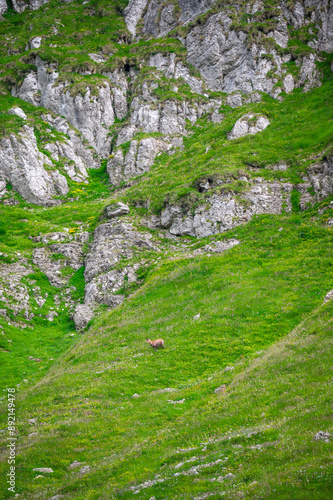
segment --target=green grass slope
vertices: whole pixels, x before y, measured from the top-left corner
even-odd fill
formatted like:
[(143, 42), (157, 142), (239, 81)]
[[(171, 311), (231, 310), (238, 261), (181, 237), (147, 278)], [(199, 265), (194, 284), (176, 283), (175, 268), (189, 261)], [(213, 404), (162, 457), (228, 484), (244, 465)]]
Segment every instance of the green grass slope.
[[(330, 444), (311, 441), (315, 431), (330, 429), (331, 401), (331, 357), (328, 347), (331, 336), (332, 303), (320, 309), (312, 319), (312, 311), (322, 304), (323, 298), (332, 287), (332, 229), (311, 222), (310, 215), (258, 216), (249, 225), (238, 228), (230, 234), (239, 237), (241, 244), (224, 254), (181, 259), (167, 262), (151, 274), (144, 286), (119, 308), (98, 318), (87, 335), (52, 367), (46, 377), (20, 394), (17, 476), (18, 491), (26, 498), (48, 498), (57, 493), (74, 499), (133, 498), (133, 487), (137, 498), (190, 498), (205, 492), (213, 493), (218, 499), (225, 490), (228, 499), (238, 492), (246, 498), (277, 498), (290, 498), (290, 488), (300, 487), (300, 498), (326, 498), (331, 486), (328, 467)], [(145, 342), (146, 336), (164, 338), (167, 348), (155, 353)], [(92, 467), (86, 475), (81, 476), (78, 469), (67, 469), (75, 459)], [(39, 479), (32, 468), (51, 467), (54, 472)], [(270, 347), (299, 325), (306, 318), (310, 318), (283, 343)], [(237, 477), (232, 483), (216, 481), (230, 471)], [(148, 480), (157, 479), (164, 481), (142, 489), (138, 486)], [(180, 474), (199, 464), (198, 474)], [(213, 390), (225, 383), (226, 391), (216, 395)], [(28, 423), (28, 418), (37, 418), (37, 427)], [(176, 465), (187, 460), (191, 462), (175, 469)], [(159, 392), (170, 387), (176, 392)], [(2, 401), (2, 418), (7, 407)], [(200, 312), (200, 319), (192, 319)], [(235, 368), (225, 372), (227, 366)]]

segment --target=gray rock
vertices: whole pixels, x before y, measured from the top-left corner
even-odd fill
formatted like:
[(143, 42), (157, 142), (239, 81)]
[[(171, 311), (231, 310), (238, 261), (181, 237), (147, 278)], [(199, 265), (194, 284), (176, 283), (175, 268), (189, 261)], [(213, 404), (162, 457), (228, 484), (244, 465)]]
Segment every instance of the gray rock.
[(198, 237), (205, 237), (220, 233), (237, 226), (250, 220), (254, 214), (265, 213), (273, 213), (277, 214), (282, 212), (284, 203), (287, 211), (291, 211), (290, 194), (293, 188), (292, 184), (275, 182), (270, 183), (264, 182), (257, 178), (255, 185), (251, 186), (249, 190), (243, 194), (244, 202), (235, 199), (231, 194), (219, 195), (214, 195), (208, 199), (206, 203), (196, 208), (193, 214), (191, 210), (183, 213), (180, 207), (176, 206), (170, 206), (162, 211), (160, 223), (162, 227), (169, 229), (169, 233), (174, 236), (187, 235)]
[(58, 494), (60, 495), (56, 495), (49, 498), (48, 500), (60, 500), (65, 497), (63, 496), (65, 495)]
[[(0, 300), (5, 304), (7, 309), (15, 316), (22, 314), (26, 319), (30, 319), (31, 309), (31, 303), (28, 288), (22, 281), (23, 278), (34, 272), (27, 260), (23, 259), (22, 260), (12, 264), (0, 264)], [(3, 309), (1, 315), (7, 317), (7, 310)]]
[(115, 307), (121, 304), (124, 300), (124, 296), (117, 293), (125, 284), (125, 277), (128, 277), (128, 269), (126, 268), (123, 270), (111, 270), (106, 273), (103, 273), (93, 278), (85, 287), (85, 304), (91, 304), (98, 303), (107, 305), (110, 307)]
[(7, 182), (5, 177), (1, 172), (0, 175), (0, 198), (3, 198), (7, 193), (6, 186), (7, 188)]
[(234, 474), (230, 473), (226, 474), (224, 477), (224, 479), (227, 480), (231, 481), (235, 479), (237, 477)]
[(125, 157), (121, 148), (117, 149), (113, 157), (110, 158), (107, 166), (107, 170), (112, 184), (116, 186), (120, 184), (120, 182), (125, 181), (142, 174), (148, 171), (153, 164), (156, 157), (160, 152), (168, 150), (172, 148), (172, 145), (162, 140), (149, 137), (141, 140), (139, 143), (135, 140), (131, 141), (130, 147)]
[(109, 219), (115, 218), (120, 216), (123, 215), (127, 215), (129, 212), (129, 207), (125, 204), (121, 202), (117, 202), (113, 204), (105, 207), (104, 212), (105, 217)]
[(87, 465), (87, 466), (82, 467), (82, 469), (80, 471), (80, 475), (84, 475), (90, 472), (91, 471), (91, 467)]
[(130, 33), (135, 37), (136, 31), (136, 27), (139, 20), (142, 16), (145, 8), (149, 0), (129, 0), (128, 6), (125, 8), (124, 12), (125, 18), (125, 22)]
[(328, 292), (324, 299), (324, 303), (325, 303), (333, 299), (333, 290), (329, 291), (331, 292)]
[(177, 62), (176, 55), (172, 53), (168, 55), (164, 55), (160, 53), (156, 53), (158, 54), (151, 55), (149, 61), (149, 66), (154, 67), (163, 72), (165, 76), (169, 78), (182, 79), (191, 86), (191, 91), (202, 95), (203, 91), (202, 86), (203, 86), (203, 82), (197, 78), (191, 75), (189, 69), (181, 62)]
[(215, 392), (213, 393), (218, 394), (222, 392), (225, 392), (226, 390), (226, 385), (222, 385), (220, 386), (213, 391)]
[(47, 468), (44, 467), (40, 468), (34, 468), (33, 471), (44, 473), (53, 473), (53, 469), (51, 468)]
[(33, 129), (26, 124), (16, 137), (13, 133), (8, 138), (3, 138), (0, 142), (0, 170), (6, 179), (20, 195), (30, 202), (39, 205), (50, 206), (59, 203), (51, 198), (58, 193), (63, 194), (68, 191), (67, 180), (58, 172), (52, 175), (44, 169), (44, 164), (52, 165), (48, 157), (39, 151)]
[(297, 85), (299, 87), (304, 86), (303, 91), (306, 92), (310, 90), (315, 87), (317, 87), (321, 85), (319, 72), (318, 71), (316, 65), (317, 58), (316, 54), (311, 53), (303, 58), (303, 61)]
[(69, 470), (74, 469), (80, 467), (84, 465), (83, 463), (79, 462), (76, 460), (74, 460), (74, 462), (68, 466), (68, 469), (71, 469)]
[(124, 143), (132, 140), (137, 130), (135, 125), (125, 125), (121, 130), (118, 135), (116, 142), (116, 147), (117, 147)]
[[(71, 242), (69, 243), (54, 244), (47, 247), (43, 247), (34, 249), (33, 254), (33, 263), (46, 275), (53, 286), (61, 287), (69, 282), (69, 276), (64, 276), (61, 272), (62, 269), (69, 266), (73, 268), (73, 272), (79, 269), (83, 264), (82, 244), (75, 242)], [(60, 255), (60, 258), (56, 258)]]
[(295, 85), (293, 76), (291, 74), (287, 74), (284, 78), (283, 80), (283, 84), (284, 90), (287, 94), (291, 93), (294, 89)]
[(11, 108), (8, 112), (8, 114), (13, 115), (19, 116), (21, 118), (25, 120), (27, 120), (27, 116), (22, 109), (18, 107), (13, 107), (15, 108)]
[(95, 304), (104, 304), (110, 307), (115, 307), (122, 303), (125, 297), (119, 291), (125, 286), (125, 282), (129, 284), (137, 280), (136, 272), (140, 265), (139, 263), (124, 267), (123, 269), (115, 269), (118, 262), (123, 259), (132, 259), (134, 252), (145, 250), (160, 251), (157, 247), (151, 243), (152, 235), (134, 230), (132, 224), (122, 223), (120, 220), (115, 222), (105, 223), (98, 226), (94, 233), (94, 238), (86, 258), (85, 265), (85, 279), (86, 283), (85, 292), (85, 305), (89, 306), (91, 310)]
[(199, 313), (193, 317), (193, 320), (197, 320), (200, 319), (200, 313)]
[(5, 0), (0, 0), (0, 16), (6, 12), (8, 8), (7, 3), (7, 1)]
[(94, 62), (99, 63), (104, 63), (106, 59), (105, 58), (102, 54), (88, 53), (89, 56)]
[(282, 16), (279, 18), (279, 22), (277, 26), (273, 32), (269, 32), (267, 36), (273, 38), (278, 45), (283, 48), (287, 48), (288, 44), (289, 36), (287, 23), (285, 19)]
[(322, 431), (320, 431), (314, 436), (314, 440), (317, 441), (323, 441), (327, 443), (330, 442), (331, 433), (326, 433)]
[[(42, 119), (48, 123), (59, 132), (68, 136), (65, 141), (59, 142), (55, 142), (50, 150), (50, 152), (54, 154), (57, 161), (57, 156), (62, 156), (75, 163), (75, 167), (72, 167), (77, 174), (87, 178), (86, 168), (100, 168), (100, 162), (99, 162), (96, 154), (93, 149), (85, 144), (82, 138), (69, 124), (65, 119), (59, 116), (53, 117), (50, 113), (41, 115)], [(70, 169), (68, 165), (64, 166), (70, 175)]]
[(215, 0), (179, 0), (179, 5), (181, 9), (181, 15), (176, 14), (175, 9), (175, 5), (166, 2), (162, 0), (150, 0), (146, 9), (144, 17), (144, 26), (143, 30), (144, 34), (156, 37), (164, 36), (179, 23), (181, 24), (185, 24), (194, 19), (201, 14), (205, 13), (215, 2)]
[(166, 389), (162, 389), (155, 391), (158, 393), (166, 393), (177, 392), (177, 389), (171, 388), (164, 388)]
[(241, 93), (237, 92), (227, 96), (227, 101), (226, 99), (227, 105), (228, 105), (233, 108), (236, 108), (242, 106), (242, 97)]
[(263, 116), (258, 116), (250, 113), (243, 116), (237, 121), (232, 130), (229, 134), (228, 137), (229, 140), (240, 138), (247, 135), (254, 135), (266, 129), (270, 122), (267, 118)]
[(232, 239), (222, 241), (218, 241), (214, 243), (206, 245), (203, 249), (207, 252), (217, 253), (221, 253), (240, 244), (240, 241), (236, 239), (232, 238)]
[(54, 85), (59, 75), (55, 68), (52, 68), (38, 57), (36, 57), (35, 63), (37, 67), (37, 72), (32, 72), (26, 76), (21, 86), (12, 88), (12, 95), (16, 96), (36, 106), (42, 106), (56, 113), (65, 117), (72, 126), (80, 131), (83, 136), (96, 151), (103, 157), (107, 157), (110, 149), (111, 139), (109, 136), (109, 128), (114, 122), (113, 97), (110, 89), (110, 85), (107, 80), (101, 84), (98, 90), (98, 96), (92, 95), (88, 86), (85, 96), (78, 94), (74, 96), (68, 91), (66, 83), (59, 83)]
[(309, 179), (314, 190), (315, 194), (316, 201), (319, 201), (333, 193), (333, 156), (324, 157), (322, 161), (312, 166), (308, 169), (308, 173)]
[(40, 47), (41, 45), (42, 38), (38, 36), (37, 37), (33, 37), (30, 41), (30, 48), (32, 49), (36, 49)]
[(85, 329), (89, 322), (90, 322), (94, 315), (93, 310), (89, 305), (85, 304), (80, 304), (76, 306), (74, 316), (73, 314), (73, 319), (77, 330), (79, 331)]
[(21, 13), (27, 9), (32, 10), (36, 10), (40, 8), (43, 5), (49, 2), (51, 0), (27, 0), (29, 1), (21, 0), (12, 0), (12, 2), (13, 8), (16, 12)]
[(132, 398), (136, 399), (140, 397), (136, 392), (132, 397)]

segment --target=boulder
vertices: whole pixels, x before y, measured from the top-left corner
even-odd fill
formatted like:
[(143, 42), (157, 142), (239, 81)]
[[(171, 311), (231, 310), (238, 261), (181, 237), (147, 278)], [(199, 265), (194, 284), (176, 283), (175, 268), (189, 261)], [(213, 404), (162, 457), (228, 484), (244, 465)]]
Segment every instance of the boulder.
[(104, 216), (108, 219), (119, 217), (123, 215), (127, 215), (129, 212), (129, 207), (125, 204), (121, 202), (117, 202), (112, 204), (105, 207), (104, 212)]
[(25, 120), (27, 120), (27, 116), (22, 109), (18, 107), (13, 107), (15, 108), (11, 108), (8, 112), (8, 114), (13, 115), (19, 116), (21, 118)]
[(247, 135), (254, 135), (266, 129), (270, 123), (270, 122), (266, 117), (250, 113), (245, 115), (244, 115), (237, 121), (232, 130), (228, 136), (228, 140), (237, 139)]
[(74, 312), (73, 318), (76, 328), (76, 330), (80, 331), (84, 329), (92, 319), (94, 314), (92, 309), (89, 305), (85, 304), (78, 304), (75, 309), (75, 314)]

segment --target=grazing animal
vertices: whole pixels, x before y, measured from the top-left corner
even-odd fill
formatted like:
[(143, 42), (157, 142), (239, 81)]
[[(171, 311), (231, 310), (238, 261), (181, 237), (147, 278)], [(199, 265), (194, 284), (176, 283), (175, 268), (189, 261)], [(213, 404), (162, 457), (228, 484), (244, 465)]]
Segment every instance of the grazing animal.
[(165, 348), (164, 343), (165, 342), (161, 339), (159, 339), (152, 341), (148, 338), (147, 337), (146, 342), (150, 344), (153, 349), (156, 350), (159, 348)]

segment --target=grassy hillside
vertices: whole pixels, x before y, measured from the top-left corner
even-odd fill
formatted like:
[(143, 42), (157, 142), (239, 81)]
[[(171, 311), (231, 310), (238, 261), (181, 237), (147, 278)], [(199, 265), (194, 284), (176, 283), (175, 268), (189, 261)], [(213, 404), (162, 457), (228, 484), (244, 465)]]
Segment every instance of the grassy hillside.
[[(79, 0), (69, 3), (53, 0), (38, 10), (17, 15), (10, 9), (0, 24), (0, 137), (19, 131), (25, 121), (6, 112), (13, 106), (20, 106), (27, 114), (41, 150), (46, 142), (66, 139), (41, 118), (42, 110), (11, 96), (10, 89), (35, 68), (36, 56), (57, 66), (60, 81), (67, 81), (71, 95), (85, 94), (87, 85), (94, 93), (108, 70), (125, 69), (129, 82), (128, 105), (144, 82), (158, 82), (152, 97), (197, 103), (220, 98), (224, 120), (216, 125), (205, 116), (192, 125), (188, 121), (184, 147), (173, 155), (161, 154), (149, 172), (117, 191), (109, 182), (104, 160), (100, 169), (89, 171), (89, 184), (68, 181), (71, 190), (62, 205), (46, 208), (29, 205), (8, 185), (9, 196), (17, 205), (0, 205), (0, 267), (26, 260), (33, 271), (21, 281), (28, 289), (32, 318), (13, 315), (6, 299), (0, 301), (0, 388), (17, 387), (17, 491), (22, 499), (51, 499), (100, 500), (137, 498), (142, 500), (211, 499), (333, 500), (332, 441), (313, 440), (318, 431), (332, 434), (332, 324), (333, 300), (323, 305), (325, 295), (333, 286), (333, 195), (300, 212), (298, 192), (293, 192), (292, 214), (254, 216), (252, 221), (226, 233), (199, 240), (189, 237), (166, 239), (163, 232), (144, 228), (140, 218), (159, 214), (168, 202), (192, 209), (213, 193), (230, 193), (238, 200), (250, 185), (239, 177), (301, 182), (309, 167), (332, 151), (333, 123), (333, 55), (323, 54), (317, 66), (322, 76), (322, 85), (305, 94), (300, 88), (278, 101), (262, 93), (262, 101), (234, 109), (226, 105), (226, 94), (209, 92), (203, 96), (192, 93), (186, 81), (169, 79), (146, 65), (150, 53), (173, 53), (186, 64), (185, 48), (174, 36), (201, 22), (207, 15), (163, 39), (132, 41), (122, 14), (128, 0)], [(53, 286), (32, 261), (33, 250), (47, 245), (32, 238), (53, 232), (90, 233), (101, 223), (104, 206), (120, 199), (130, 205), (130, 215), (122, 220), (133, 223), (135, 230), (149, 232), (160, 250), (137, 252), (131, 262), (141, 263), (138, 283), (124, 287), (125, 303), (113, 311), (101, 306), (84, 336), (75, 331), (70, 312), (84, 297), (84, 268), (67, 270), (71, 292)], [(248, 111), (266, 115), (272, 123), (262, 133), (228, 142), (227, 135), (237, 120)], [(0, 498), (14, 497), (7, 489), (7, 401), (0, 395), (0, 429), (1, 457)], [(304, 38), (312, 25), (302, 30), (289, 30), (291, 60), (283, 67), (297, 79), (300, 69), (295, 63), (296, 54), (313, 52)], [(221, 254), (193, 253), (209, 243), (236, 237), (241, 244)], [(263, 25), (251, 24), (250, 39), (270, 25), (269, 11), (275, 7), (276, 0), (266, 0)], [(153, 352), (145, 338), (163, 338), (167, 349)], [(109, 128), (115, 145), (117, 133), (129, 120), (129, 115)], [(199, 182), (210, 177), (212, 188), (206, 193), (199, 192)], [(41, 48), (32, 50), (29, 41), (36, 36), (42, 36)], [(88, 53), (103, 55), (105, 62), (95, 63)], [(41, 308), (36, 301), (37, 288), (46, 300)], [(41, 474), (32, 469), (50, 466), (54, 472)], [(284, 171), (272, 169), (283, 160), (289, 167)], [(50, 322), (46, 315), (53, 310), (59, 314)], [(235, 29), (242, 20), (234, 16)], [(130, 70), (138, 73), (130, 82)], [(70, 468), (75, 460), (82, 465)], [(126, 152), (129, 142), (121, 145)], [(130, 264), (124, 259), (119, 266)]]
[[(312, 223), (303, 215), (261, 216), (233, 233), (242, 243), (224, 254), (169, 261), (154, 271), (140, 290), (120, 308), (100, 316), (86, 336), (53, 366), (44, 379), (21, 393), (19, 405), (20, 430), (18, 464), (18, 491), (28, 498), (47, 498), (58, 492), (70, 498), (131, 498), (134, 492), (127, 490), (160, 475), (165, 481), (139, 492), (137, 498), (189, 498), (199, 492), (212, 492), (217, 499), (225, 490), (231, 499), (236, 492), (243, 492), (246, 498), (276, 498), (276, 491), (287, 499), (291, 488), (302, 486), (302, 498), (326, 498), (331, 487), (328, 462), (330, 444), (313, 442), (312, 437), (319, 430), (329, 431), (331, 410), (330, 375), (331, 302), (312, 315), (332, 286), (332, 230)], [(145, 342), (146, 336), (164, 338), (167, 348), (155, 353)], [(92, 467), (88, 474), (81, 477), (77, 469), (67, 469), (74, 459)], [(210, 463), (223, 460), (200, 470), (200, 474), (173, 476), (196, 465)], [(55, 472), (37, 480), (32, 468), (51, 467)], [(230, 472), (237, 476), (233, 483), (210, 481)], [(280, 344), (270, 347), (298, 326), (306, 318), (305, 323)], [(226, 391), (215, 395), (214, 390), (224, 383)], [(190, 459), (194, 461), (175, 469), (175, 465)], [(37, 427), (28, 423), (28, 418), (37, 418)], [(160, 392), (170, 387), (176, 392)], [(200, 312), (200, 319), (193, 319)]]

